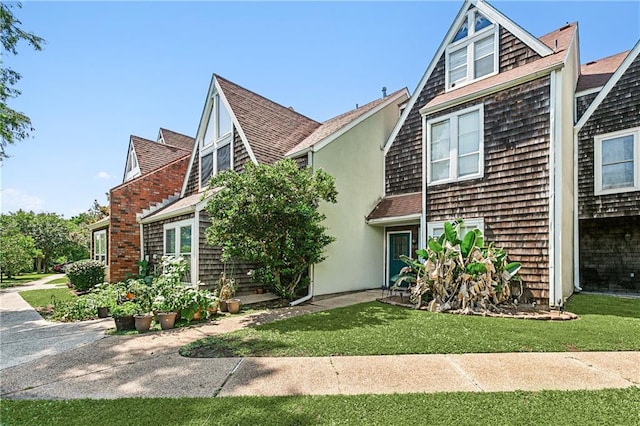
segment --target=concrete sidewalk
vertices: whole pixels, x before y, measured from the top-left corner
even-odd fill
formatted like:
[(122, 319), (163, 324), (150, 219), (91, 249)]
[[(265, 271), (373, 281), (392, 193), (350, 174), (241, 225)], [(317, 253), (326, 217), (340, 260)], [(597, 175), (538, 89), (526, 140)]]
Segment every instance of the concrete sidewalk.
[(137, 336), (108, 336), (96, 341), (0, 371), (0, 394), (1, 398), (52, 399), (141, 397), (203, 397), (249, 395), (300, 395), (466, 391), (476, 392), (493, 391), (559, 389), (564, 390), (581, 389), (622, 388), (640, 385), (640, 352), (592, 353), (526, 353), (504, 354), (424, 355), (296, 358), (241, 358), (195, 359), (180, 357), (178, 347), (197, 339), (279, 319), (377, 299), (380, 295), (379, 289), (329, 298), (300, 306), (241, 316), (228, 316), (211, 324)]

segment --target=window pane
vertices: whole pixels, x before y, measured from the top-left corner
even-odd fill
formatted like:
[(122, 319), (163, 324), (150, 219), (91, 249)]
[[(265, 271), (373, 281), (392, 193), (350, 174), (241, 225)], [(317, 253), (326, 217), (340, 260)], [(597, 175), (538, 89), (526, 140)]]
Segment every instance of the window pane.
[(170, 229), (166, 229), (165, 232), (165, 254), (168, 255), (172, 255), (176, 254), (176, 243), (175, 239), (176, 233), (175, 227)]
[(215, 130), (214, 132), (215, 116), (213, 111), (212, 111), (208, 121), (207, 126), (205, 133), (203, 142), (205, 146), (208, 145), (212, 144), (215, 140)]
[(440, 161), (435, 163), (431, 162), (431, 180), (436, 181), (450, 178), (449, 177), (449, 171), (450, 163), (449, 159), (444, 161)]
[(633, 161), (619, 163), (603, 166), (602, 171), (602, 189), (611, 189), (629, 187), (634, 187), (634, 178)]
[(431, 125), (431, 160), (434, 161), (449, 158), (450, 155), (449, 120)]
[(458, 175), (461, 177), (478, 173), (479, 154), (473, 154), (458, 158)]
[(463, 23), (457, 33), (454, 37), (453, 42), (460, 40), (468, 36), (468, 17)]
[(191, 253), (191, 225), (187, 226), (180, 227), (180, 254), (182, 255)]
[(474, 78), (478, 78), (491, 73), (494, 71), (494, 37), (492, 35), (475, 43), (474, 48), (474, 56), (475, 60), (474, 67)]
[(201, 157), (201, 186), (206, 186), (212, 174), (213, 170), (213, 153), (209, 153)]
[(450, 85), (458, 81), (465, 79), (467, 74), (467, 51), (466, 47), (451, 53), (449, 57), (449, 79)]
[(476, 32), (490, 25), (491, 25), (491, 21), (490, 21), (480, 13), (476, 11), (475, 18), (475, 27), (474, 27)]
[(633, 161), (633, 134), (621, 137), (602, 141), (602, 164), (606, 165), (619, 162), (629, 161)]
[(217, 171), (219, 172), (230, 168), (230, 150), (231, 144), (226, 145), (221, 147), (217, 149)]
[(460, 116), (458, 119), (458, 133), (459, 137), (458, 144), (458, 155), (463, 155), (479, 151), (479, 113), (475, 111)]
[(231, 119), (229, 113), (224, 105), (221, 100), (219, 96), (217, 96), (217, 100), (216, 105), (218, 106), (217, 111), (218, 126), (217, 137), (218, 138), (229, 133), (231, 130)]

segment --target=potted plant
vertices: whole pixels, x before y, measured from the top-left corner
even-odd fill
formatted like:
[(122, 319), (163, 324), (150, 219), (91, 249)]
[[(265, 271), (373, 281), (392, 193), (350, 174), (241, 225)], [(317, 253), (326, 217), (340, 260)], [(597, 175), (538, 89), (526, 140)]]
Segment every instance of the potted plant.
[(140, 307), (135, 302), (128, 301), (121, 304), (113, 306), (111, 310), (111, 314), (114, 319), (116, 326), (116, 331), (131, 330), (135, 329), (134, 315), (140, 312)]
[(227, 273), (223, 272), (220, 277), (218, 284), (220, 304), (220, 310), (224, 312), (227, 311), (227, 300), (232, 298), (235, 294), (237, 289), (235, 279), (231, 278), (227, 278), (226, 274)]
[(182, 309), (182, 316), (189, 321), (201, 319), (201, 317), (203, 312), (208, 312), (211, 307), (217, 305), (217, 297), (212, 293), (206, 290), (201, 290), (194, 288), (188, 288), (183, 294), (183, 302), (184, 306)]
[(146, 313), (142, 313), (134, 315), (135, 329), (139, 332), (146, 332), (150, 329), (153, 318), (153, 314), (148, 312), (144, 312)]
[(227, 304), (228, 312), (232, 314), (236, 314), (239, 313), (240, 309), (241, 303), (240, 299), (236, 298), (232, 298), (227, 300)]
[(117, 304), (118, 296), (117, 290), (115, 286), (107, 283), (103, 283), (96, 286), (92, 291), (90, 297), (94, 300), (97, 307), (98, 318), (105, 318), (109, 316), (109, 310)]
[(158, 295), (154, 300), (152, 306), (157, 318), (157, 320), (160, 324), (162, 329), (165, 330), (170, 329), (174, 327), (177, 314), (177, 311), (181, 309), (181, 307), (179, 298), (170, 296)]

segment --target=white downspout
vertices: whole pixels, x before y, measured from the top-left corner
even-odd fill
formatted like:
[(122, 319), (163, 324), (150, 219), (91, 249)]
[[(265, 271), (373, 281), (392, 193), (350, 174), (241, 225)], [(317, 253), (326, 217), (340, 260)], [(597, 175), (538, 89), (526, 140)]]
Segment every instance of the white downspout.
[[(290, 302), (290, 306), (295, 306), (303, 303), (308, 301), (313, 298), (314, 292), (314, 265), (310, 265), (309, 269), (309, 273), (310, 281), (308, 289), (308, 294), (294, 301)], [(310, 166), (313, 171), (313, 150), (310, 150), (307, 155), (308, 167)]]
[(554, 71), (550, 76), (550, 131), (549, 154), (549, 211), (548, 215), (549, 221), (549, 229), (548, 240), (549, 248), (548, 252), (549, 266), (548, 274), (549, 282), (549, 298), (548, 296), (549, 306), (555, 306), (556, 289), (555, 284), (555, 190), (555, 173), (556, 169), (555, 164), (556, 123), (555, 111), (556, 109), (556, 74)]
[(579, 206), (578, 199), (579, 195), (578, 180), (578, 132), (576, 132), (574, 127), (574, 157), (573, 161), (574, 169), (574, 224), (573, 253), (574, 273), (574, 291), (577, 292), (583, 291), (580, 285), (580, 280), (579, 259), (580, 255), (579, 242), (579, 211), (578, 213)]

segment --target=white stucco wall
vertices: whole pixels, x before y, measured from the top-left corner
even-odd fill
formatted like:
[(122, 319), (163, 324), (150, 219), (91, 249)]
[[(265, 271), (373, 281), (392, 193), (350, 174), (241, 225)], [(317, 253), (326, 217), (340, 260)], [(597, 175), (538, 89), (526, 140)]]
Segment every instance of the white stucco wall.
[(338, 202), (334, 204), (325, 203), (319, 208), (327, 217), (325, 224), (330, 235), (336, 237), (336, 241), (327, 247), (326, 252), (327, 260), (314, 266), (314, 295), (319, 295), (381, 287), (383, 280), (384, 228), (366, 225), (365, 219), (382, 195), (383, 153), (380, 147), (384, 144), (399, 116), (397, 105), (407, 98), (403, 98), (376, 113), (318, 151), (314, 153), (312, 158), (314, 171), (321, 168), (334, 176), (338, 194)]

